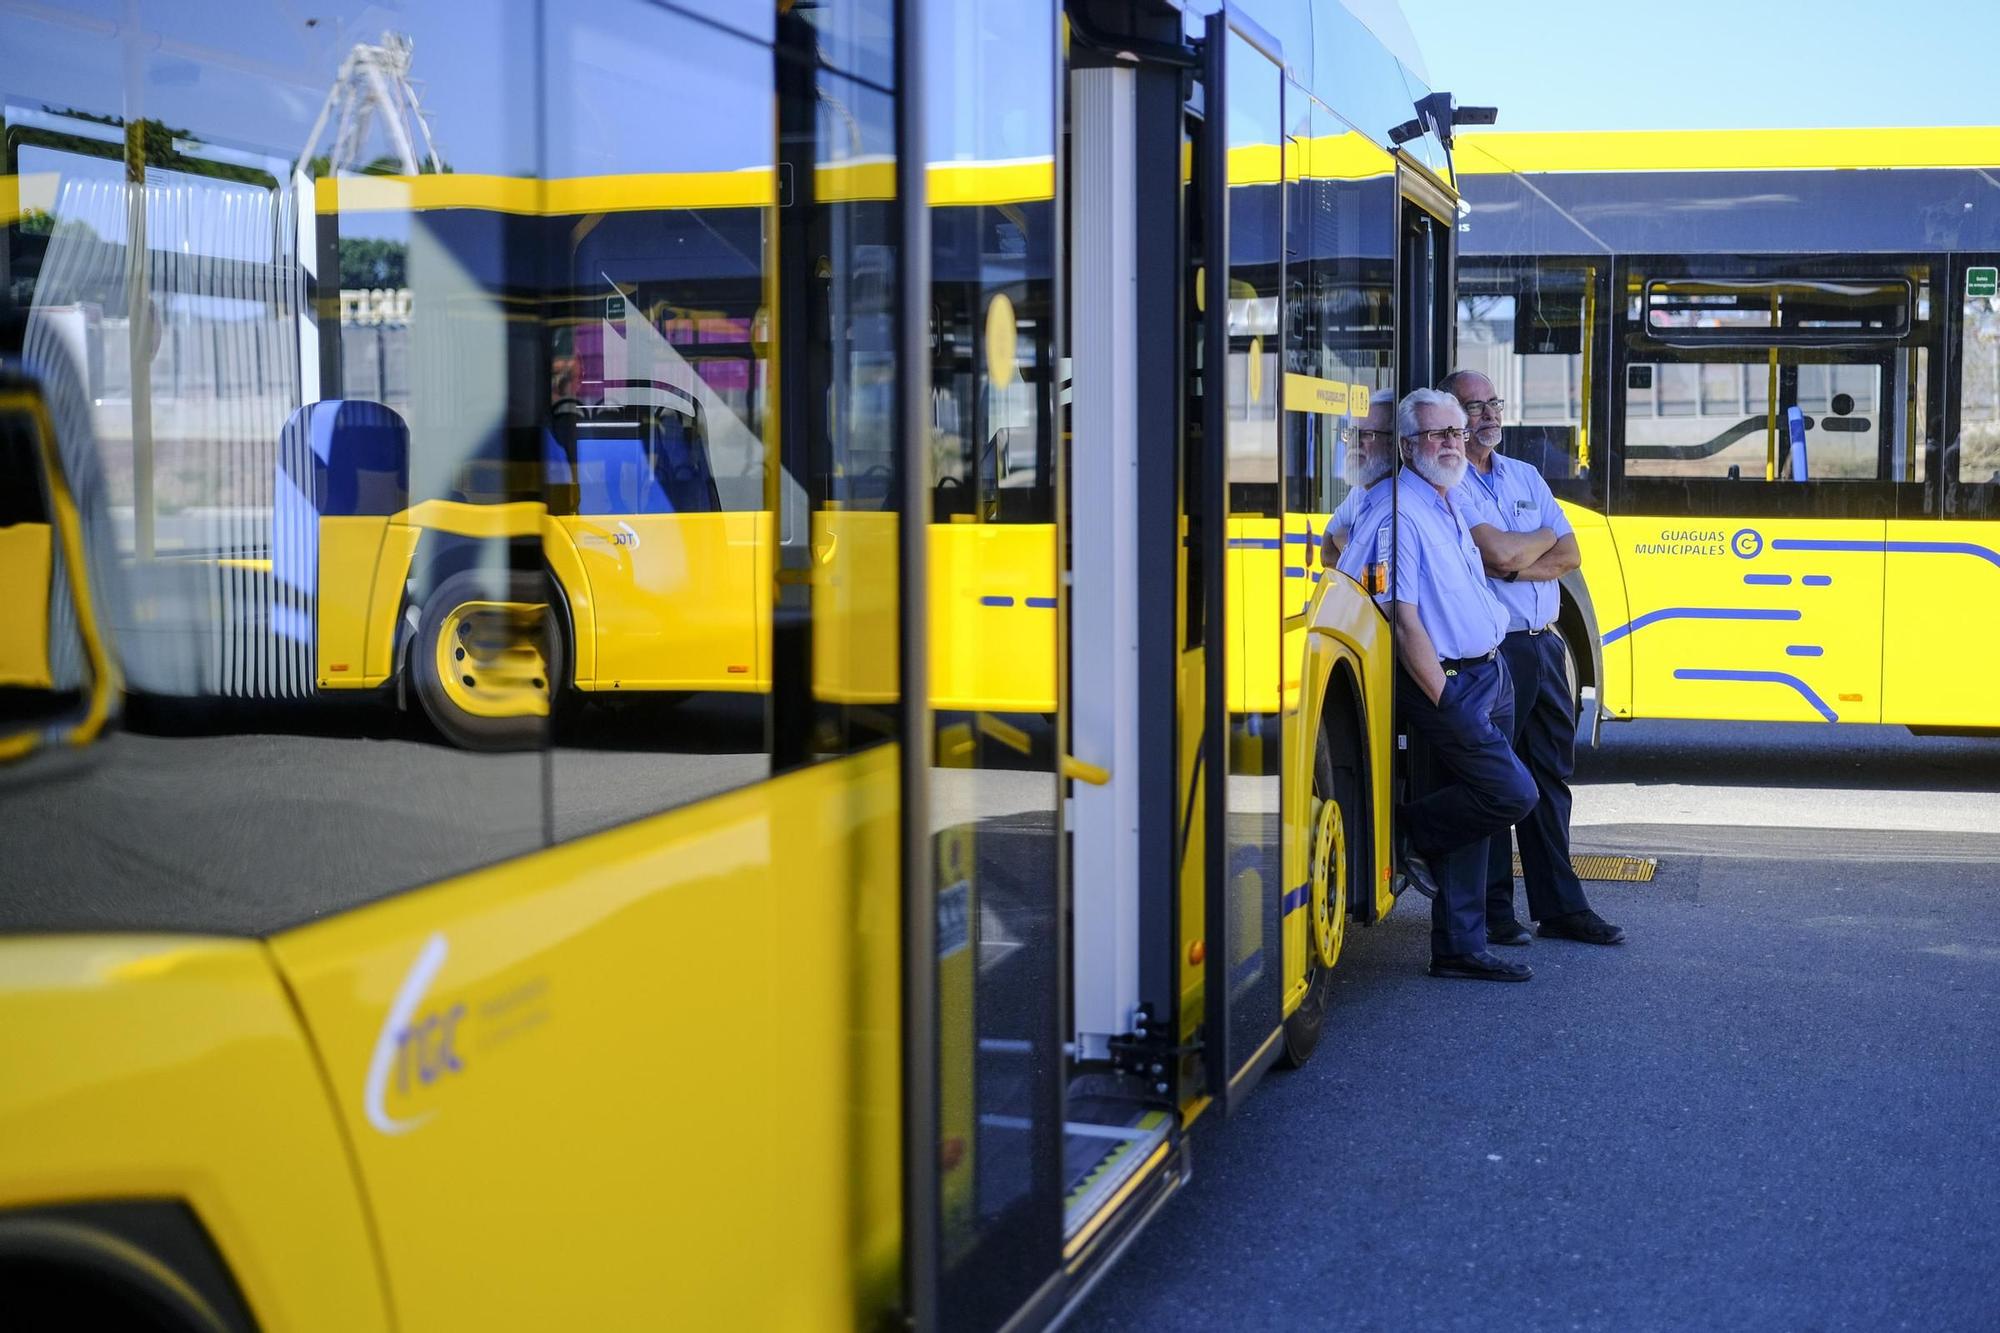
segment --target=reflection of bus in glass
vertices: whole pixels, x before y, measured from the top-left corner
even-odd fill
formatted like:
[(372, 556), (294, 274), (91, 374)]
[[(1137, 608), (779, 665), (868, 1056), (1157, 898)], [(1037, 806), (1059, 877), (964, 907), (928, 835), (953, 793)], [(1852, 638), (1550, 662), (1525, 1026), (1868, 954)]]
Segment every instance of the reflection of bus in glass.
[[(1347, 927), (1391, 905), (1392, 662), (1382, 613), (1300, 542), (1341, 496), (1344, 435), (1367, 393), (1441, 372), (1454, 202), (1443, 145), (1412, 120), (1410, 64), (1339, 6), (1253, 0), (1189, 20), (1171, 7), (922, 4), (924, 42), (897, 42), (920, 0), (341, 6), (303, 37), (286, 5), (151, 8), (116, 33), (57, 6), (0, 17), (21, 81), (7, 89), (0, 420), (43, 500), (6, 509), (9, 626), (46, 626), (48, 650), (9, 652), (0, 863), (33, 883), (0, 903), (0, 1254), (11, 1301), (93, 1327), (164, 1311), (192, 1327), (614, 1327), (641, 1311), (690, 1326), (1000, 1328), (1055, 1320), (1189, 1178), (1188, 1137), (1323, 1044)], [(325, 88), (415, 88), (395, 112), (436, 118), (430, 169), (300, 151)], [(381, 707), (334, 707), (402, 679), (463, 746), (440, 746)], [(1337, 1107), (1338, 1139), (1367, 1142), (1381, 1108)], [(561, 682), (621, 707), (563, 708)], [(126, 679), (127, 726), (103, 726)]]
[(1945, 728), (2000, 726), (2000, 706), (1970, 676), (1938, 671), (1939, 663), (1984, 661), (2000, 644), (1991, 617), (1963, 614), (2000, 596), (2000, 406), (1994, 390), (2000, 231), (1981, 202), (1991, 187), (1981, 169), (2000, 159), (1989, 130), (1470, 135), (1460, 146), (1464, 194), (1471, 207), (1459, 278), (1459, 364), (1487, 372), (1508, 404), (1505, 449), (1537, 462), (1576, 520), (1584, 567), (1565, 591), (1564, 626), (1603, 716), (1869, 722)]

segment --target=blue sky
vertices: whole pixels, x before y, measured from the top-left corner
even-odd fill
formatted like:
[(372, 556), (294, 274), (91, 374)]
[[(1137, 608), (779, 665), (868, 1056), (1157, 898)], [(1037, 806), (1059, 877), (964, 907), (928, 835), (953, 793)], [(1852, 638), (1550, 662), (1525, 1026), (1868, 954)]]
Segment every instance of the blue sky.
[(1403, 0), (1403, 8), (1422, 50), (1434, 87), (1452, 90), (1461, 103), (1498, 105), (1501, 130), (1775, 128), (2000, 124), (2000, 3), (1991, 0), (1614, 0)]

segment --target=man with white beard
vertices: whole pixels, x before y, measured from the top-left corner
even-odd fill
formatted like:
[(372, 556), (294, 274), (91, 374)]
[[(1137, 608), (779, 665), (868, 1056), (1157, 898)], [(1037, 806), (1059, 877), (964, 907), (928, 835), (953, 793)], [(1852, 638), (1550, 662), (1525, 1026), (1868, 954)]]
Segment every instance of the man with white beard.
[[(1440, 382), (1468, 415), (1467, 474), (1452, 496), (1488, 566), (1489, 586), (1510, 615), (1501, 651), (1513, 689), (1513, 728), (1508, 739), (1538, 787), (1537, 808), (1516, 829), (1529, 912), (1541, 935), (1601, 945), (1623, 944), (1626, 933), (1594, 912), (1570, 861), (1570, 776), (1574, 765), (1576, 714), (1568, 683), (1562, 642), (1554, 627), (1559, 608), (1557, 580), (1581, 564), (1574, 533), (1543, 476), (1532, 464), (1501, 455), (1503, 402), (1486, 374), (1460, 369)], [(1492, 837), (1487, 872), (1488, 942), (1526, 946), (1532, 937), (1516, 916), (1509, 836), (1505, 829)], [(1550, 530), (1560, 535), (1554, 545), (1529, 560), (1514, 539), (1520, 529)]]
[[(1399, 715), (1411, 739), (1411, 798), (1398, 812), (1406, 874), (1433, 897), (1430, 976), (1525, 982), (1533, 970), (1493, 955), (1486, 939), (1485, 877), (1488, 839), (1524, 818), (1536, 803), (1536, 786), (1507, 739), (1512, 725), (1512, 689), (1496, 653), (1507, 626), (1507, 612), (1487, 586), (1484, 560), (1451, 496), (1466, 472), (1465, 414), (1450, 393), (1421, 388), (1403, 398), (1396, 417), (1402, 455), (1409, 465), (1389, 489), (1394, 502), (1375, 520), (1374, 563), (1385, 568), (1376, 600), (1389, 608), (1397, 633)], [(1522, 534), (1521, 547), (1553, 545), (1554, 533)]]

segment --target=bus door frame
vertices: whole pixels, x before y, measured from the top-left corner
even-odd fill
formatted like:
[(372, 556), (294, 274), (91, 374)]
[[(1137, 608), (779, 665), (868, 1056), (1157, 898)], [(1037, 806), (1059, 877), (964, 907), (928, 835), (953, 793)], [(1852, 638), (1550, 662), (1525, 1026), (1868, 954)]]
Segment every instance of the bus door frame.
[[(1416, 388), (1433, 387), (1455, 361), (1457, 252), (1454, 196), (1399, 150), (1397, 154), (1397, 217), (1392, 262), (1393, 316), (1398, 323), (1392, 343), (1394, 376), (1399, 400)], [(1386, 630), (1393, 666), (1388, 702), (1390, 734), (1396, 738), (1391, 752), (1391, 802), (1399, 806), (1406, 797), (1409, 781), (1407, 740), (1399, 717), (1400, 645), (1392, 601)], [(1409, 261), (1412, 224), (1419, 216), (1430, 222), (1423, 286), (1417, 288)], [(1418, 367), (1414, 342), (1418, 298), (1429, 295), (1426, 311), (1431, 328), (1428, 346), (1422, 349), (1427, 367)], [(1440, 232), (1444, 238), (1441, 250), (1436, 244)]]

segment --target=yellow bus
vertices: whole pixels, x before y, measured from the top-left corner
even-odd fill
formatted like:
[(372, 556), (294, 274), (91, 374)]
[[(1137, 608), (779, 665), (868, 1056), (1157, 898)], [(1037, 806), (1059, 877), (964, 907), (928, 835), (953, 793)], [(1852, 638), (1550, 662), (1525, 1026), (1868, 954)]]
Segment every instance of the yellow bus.
[[(1454, 217), (1447, 100), (1425, 95), (1404, 33), (1379, 34), (1344, 9), (1273, 1), (1194, 15), (1039, 3), (954, 7), (885, 0), (816, 4), (338, 5), (313, 17), (249, 0), (102, 25), (62, 9), (0, 14), (7, 63), (0, 350), (6, 676), (0, 702), (0, 1252), (14, 1309), (73, 1323), (238, 1328), (1037, 1326), (1060, 1315), (1187, 1177), (1189, 1133), (1319, 1046), (1347, 927), (1389, 910), (1393, 733), (1389, 625), (1360, 589), (1315, 567), (1316, 530), (1343, 494), (1343, 449), (1370, 390), (1432, 382), (1447, 366)], [(401, 680), (456, 745), (368, 703)], [(1363, 1143), (1380, 1109), (1329, 1108)]]
[(1995, 390), (2000, 324), (2000, 230), (1982, 204), (2000, 148), (2000, 129), (1941, 129), (1478, 135), (1458, 144), (1467, 215), (1458, 293), (1459, 364), (1486, 371), (1508, 403), (1505, 450), (1534, 460), (1570, 509), (1584, 554), (1581, 575), (1566, 588), (1563, 623), (1600, 716), (1885, 723), (1949, 730), (2000, 727), (2000, 703), (1938, 664), (1983, 662), (2000, 644), (1992, 618), (1975, 612), (2000, 593), (2000, 402)]

